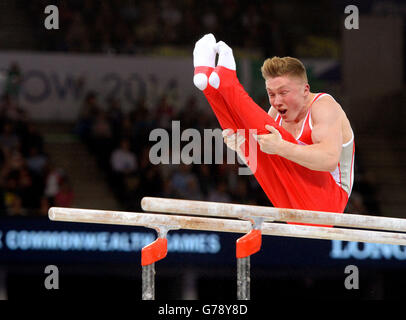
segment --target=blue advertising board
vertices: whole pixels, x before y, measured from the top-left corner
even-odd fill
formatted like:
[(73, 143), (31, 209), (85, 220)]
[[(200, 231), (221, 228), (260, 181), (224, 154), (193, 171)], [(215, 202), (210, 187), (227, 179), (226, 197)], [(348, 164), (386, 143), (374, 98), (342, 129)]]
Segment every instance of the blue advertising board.
[[(138, 264), (141, 260), (140, 253), (142, 248), (155, 240), (156, 234), (155, 230), (139, 227), (115, 226), (111, 225), (57, 222), (50, 221), (46, 218), (10, 218), (0, 218), (0, 264), (37, 263), (73, 263), (77, 264), (98, 263), (127, 263)], [(327, 267), (339, 267), (353, 263), (362, 266), (377, 268), (406, 268), (406, 246), (368, 243), (308, 239), (273, 236), (263, 236), (261, 251), (252, 256), (252, 263), (258, 266), (268, 268), (282, 268), (288, 266)], [(201, 266), (229, 266), (235, 264), (235, 242), (242, 234), (178, 230), (168, 232), (168, 254), (164, 261), (166, 266), (182, 264)]]

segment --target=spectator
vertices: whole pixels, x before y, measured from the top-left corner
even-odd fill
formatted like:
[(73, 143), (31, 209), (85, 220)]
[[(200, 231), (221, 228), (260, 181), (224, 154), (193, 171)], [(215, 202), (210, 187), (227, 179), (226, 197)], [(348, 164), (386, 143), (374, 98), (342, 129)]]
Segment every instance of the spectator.
[(37, 203), (38, 199), (38, 194), (41, 190), (36, 190), (33, 180), (32, 174), (30, 172), (27, 167), (24, 167), (19, 170), (19, 180), (18, 182), (20, 190), (20, 194), (23, 207), (28, 209), (32, 209), (38, 207), (39, 203)]
[(3, 200), (4, 206), (6, 209), (7, 215), (9, 212), (9, 208), (11, 208), (14, 206), (15, 198), (21, 196), (19, 195), (18, 182), (18, 177), (17, 172), (11, 172), (6, 178), (4, 187)]
[(231, 202), (232, 200), (231, 198), (227, 192), (227, 185), (224, 181), (220, 181), (215, 188), (211, 189), (211, 191), (210, 191), (207, 199), (208, 201), (219, 202)]
[(75, 51), (86, 52), (90, 51), (90, 44), (89, 40), (88, 29), (83, 21), (82, 15), (78, 12), (76, 12), (73, 17), (72, 23), (69, 27), (66, 35), (66, 39), (67, 45), (70, 51)]
[(22, 131), (21, 136), (21, 148), (24, 155), (24, 156), (28, 156), (31, 148), (35, 148), (38, 153), (39, 154), (43, 155), (44, 147), (43, 149), (44, 144), (42, 135), (39, 133), (37, 127), (32, 123), (30, 121)]
[(58, 193), (60, 188), (60, 182), (63, 176), (63, 172), (59, 169), (56, 169), (50, 161), (47, 166), (47, 170), (45, 182), (45, 187), (44, 194), (48, 199), (51, 206), (54, 205), (55, 201), (55, 197)]
[(124, 202), (131, 200), (131, 194), (139, 185), (140, 178), (134, 177), (137, 169), (137, 160), (135, 154), (131, 150), (130, 145), (130, 141), (127, 139), (122, 139), (119, 146), (111, 153), (110, 160), (111, 183), (114, 190), (113, 190), (117, 197)]
[(48, 216), (48, 211), (51, 206), (49, 201), (47, 197), (43, 196), (40, 200), (40, 205), (38, 211), (38, 215), (41, 216)]
[(59, 187), (59, 189), (54, 198), (54, 202), (55, 206), (62, 207), (71, 207), (73, 203), (74, 198), (74, 194), (73, 189), (69, 180), (67, 177), (63, 177), (60, 182)]
[(39, 152), (38, 148), (35, 146), (31, 146), (29, 149), (29, 154), (26, 160), (28, 168), (34, 173), (39, 176), (42, 176), (44, 172), (48, 160), (47, 158), (44, 154), (40, 153)]
[(172, 198), (175, 196), (175, 192), (173, 190), (170, 180), (164, 179), (162, 185), (162, 189), (160, 193), (159, 194), (160, 197), (168, 198)]
[(100, 111), (97, 115), (94, 121), (91, 134), (91, 145), (98, 158), (99, 162), (104, 168), (108, 168), (109, 155), (113, 147), (113, 134), (111, 126), (105, 111)]
[(20, 152), (16, 150), (12, 151), (9, 159), (10, 163), (9, 162), (9, 167), (11, 171), (18, 171), (23, 168), (24, 168), (25, 164), (25, 160)]
[(0, 136), (0, 145), (9, 149), (12, 150), (18, 149), (18, 148), (20, 144), (20, 140), (15, 131), (13, 124), (9, 122), (8, 122), (4, 125), (2, 134)]
[(107, 117), (110, 123), (111, 128), (113, 133), (113, 138), (116, 139), (120, 136), (119, 135), (121, 128), (121, 124), (123, 121), (123, 117), (124, 117), (123, 113), (119, 99), (115, 98), (109, 98), (108, 100)]
[(197, 176), (199, 181), (199, 185), (202, 192), (205, 197), (207, 197), (209, 193), (209, 189), (210, 191), (214, 186), (213, 180), (211, 175), (210, 166), (205, 164), (203, 164), (198, 166), (198, 172)]
[(171, 122), (174, 117), (174, 111), (173, 106), (169, 104), (168, 96), (164, 95), (158, 103), (158, 108), (157, 106), (155, 118), (157, 119), (157, 126), (164, 129), (169, 130), (171, 129)]
[(122, 139), (126, 139), (130, 140), (132, 138), (133, 132), (133, 124), (130, 116), (128, 115), (123, 115), (121, 122), (118, 125), (118, 127), (116, 135), (114, 137), (115, 141), (118, 141)]
[(204, 200), (204, 197), (200, 189), (200, 187), (197, 178), (191, 178), (193, 179), (189, 179), (187, 183), (187, 189), (184, 195), (185, 200), (186, 199), (195, 200)]
[(135, 172), (137, 168), (137, 162), (135, 154), (130, 150), (130, 143), (128, 139), (123, 139), (120, 144), (120, 147), (114, 150), (111, 156), (111, 166), (114, 172), (125, 175), (130, 174)]
[(23, 116), (23, 112), (24, 113), (15, 101), (13, 101), (8, 93), (6, 93), (2, 96), (2, 100), (0, 103), (0, 113), (2, 118), (6, 121), (16, 122), (21, 120)]
[(76, 132), (84, 142), (90, 145), (90, 140), (93, 123), (97, 115), (101, 111), (97, 100), (97, 96), (95, 92), (91, 91), (86, 94), (86, 95), (81, 108), (79, 118), (75, 130)]
[[(179, 170), (174, 173), (172, 177), (171, 182), (173, 189), (178, 196), (182, 198), (186, 198), (189, 193), (189, 189), (191, 186), (196, 189), (198, 188), (198, 180), (196, 176), (192, 171), (192, 165), (187, 165), (182, 163)], [(195, 189), (193, 192), (197, 192)]]
[(10, 66), (10, 67), (7, 74), (6, 85), (4, 92), (8, 95), (13, 102), (17, 103), (20, 90), (20, 88), (22, 80), (22, 76), (21, 71), (19, 65), (15, 62), (13, 62)]
[(28, 214), (26, 209), (23, 206), (21, 197), (17, 195), (15, 195), (12, 199), (10, 204), (7, 209), (7, 215), (10, 216), (25, 216)]

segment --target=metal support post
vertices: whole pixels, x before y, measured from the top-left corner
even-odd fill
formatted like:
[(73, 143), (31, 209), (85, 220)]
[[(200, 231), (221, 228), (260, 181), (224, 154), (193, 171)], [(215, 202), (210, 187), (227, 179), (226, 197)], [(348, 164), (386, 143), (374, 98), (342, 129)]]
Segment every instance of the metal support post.
[(171, 229), (178, 229), (178, 227), (160, 226), (150, 226), (157, 231), (158, 237), (155, 241), (148, 245), (143, 248), (141, 252), (142, 278), (142, 300), (155, 300), (155, 262), (160, 260), (166, 257), (167, 253), (167, 232)]
[(251, 282), (250, 273), (250, 256), (259, 251), (261, 247), (262, 239), (261, 228), (264, 218), (248, 218), (251, 220), (253, 228), (249, 233), (238, 239), (237, 238), (236, 245), (237, 269), (237, 300), (250, 300), (250, 286)]

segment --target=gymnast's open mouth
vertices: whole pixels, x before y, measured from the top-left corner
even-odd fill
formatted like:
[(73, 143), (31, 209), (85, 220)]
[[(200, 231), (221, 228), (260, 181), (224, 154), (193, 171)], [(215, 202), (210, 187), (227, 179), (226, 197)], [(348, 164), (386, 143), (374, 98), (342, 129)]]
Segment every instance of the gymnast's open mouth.
[(287, 110), (288, 109), (281, 109), (277, 111), (282, 115), (286, 114)]

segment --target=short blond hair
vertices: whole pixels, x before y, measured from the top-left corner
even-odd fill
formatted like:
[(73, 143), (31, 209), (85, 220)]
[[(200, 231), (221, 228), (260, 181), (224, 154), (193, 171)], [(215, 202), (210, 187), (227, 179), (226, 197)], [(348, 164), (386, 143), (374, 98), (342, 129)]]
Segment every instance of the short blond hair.
[(307, 83), (308, 82), (307, 75), (305, 67), (302, 62), (298, 59), (289, 56), (285, 57), (280, 57), (274, 56), (273, 58), (269, 58), (265, 60), (261, 69), (262, 75), (265, 80), (268, 78), (274, 78), (280, 76), (287, 76), (285, 75), (291, 76), (298, 77)]

